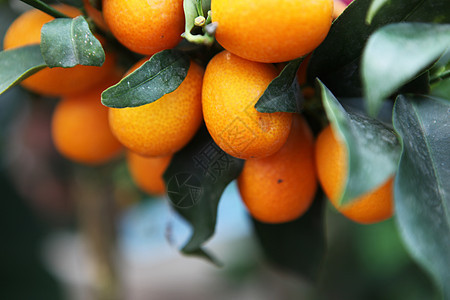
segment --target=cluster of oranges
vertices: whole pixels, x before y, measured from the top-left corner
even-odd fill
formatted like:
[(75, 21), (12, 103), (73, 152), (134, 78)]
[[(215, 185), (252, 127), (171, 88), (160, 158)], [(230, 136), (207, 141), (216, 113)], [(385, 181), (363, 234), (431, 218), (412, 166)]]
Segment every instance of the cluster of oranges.
[[(192, 138), (203, 122), (217, 145), (229, 155), (246, 160), (238, 184), (242, 198), (252, 216), (262, 222), (279, 223), (291, 221), (302, 215), (309, 208), (314, 198), (319, 180), (326, 194), (337, 209), (352, 220), (362, 223), (371, 223), (383, 220), (392, 215), (392, 181), (344, 206), (337, 205), (344, 188), (348, 169), (346, 147), (329, 126), (322, 131), (316, 142), (307, 122), (302, 115), (282, 112), (260, 114), (254, 106), (269, 84), (280, 72), (274, 65), (306, 55), (315, 49), (326, 37), (333, 18), (333, 0), (283, 0), (237, 1), (211, 0), (211, 21), (218, 25), (214, 37), (224, 49), (207, 62), (200, 62), (192, 59), (186, 78), (176, 90), (151, 103), (137, 107), (108, 108), (101, 105), (101, 92), (119, 81), (123, 73), (118, 67), (114, 53), (106, 52), (106, 61), (102, 67), (77, 66), (69, 69), (56, 68), (43, 70), (23, 81), (23, 86), (37, 93), (62, 97), (55, 110), (52, 125), (54, 144), (63, 155), (77, 162), (88, 164), (101, 164), (117, 156), (125, 147), (130, 171), (137, 184), (148, 193), (159, 194), (165, 191), (162, 175), (174, 153), (183, 148)], [(128, 49), (145, 57), (131, 68), (127, 74), (135, 70), (157, 52), (176, 47), (184, 30), (185, 18), (182, 0), (151, 1), (147, 0), (102, 0), (102, 11), (98, 11), (85, 0), (85, 10), (101, 30), (109, 32)], [(53, 18), (37, 10), (31, 10), (19, 17), (10, 27), (4, 41), (5, 49), (39, 43), (41, 26)], [(81, 14), (79, 10), (63, 5), (54, 7), (71, 17)]]

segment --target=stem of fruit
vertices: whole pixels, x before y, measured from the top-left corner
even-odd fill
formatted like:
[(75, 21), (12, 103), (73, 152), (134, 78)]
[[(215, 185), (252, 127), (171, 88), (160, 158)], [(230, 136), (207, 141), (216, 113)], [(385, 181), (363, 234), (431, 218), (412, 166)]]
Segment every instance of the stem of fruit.
[(447, 71), (446, 71), (442, 73), (437, 76), (431, 78), (430, 80), (430, 84), (433, 84), (438, 82), (442, 80), (444, 80), (450, 77), (450, 70), (449, 70)]
[[(214, 36), (204, 31), (203, 34), (192, 34), (191, 31), (195, 28), (193, 27), (205, 28), (205, 26), (208, 26), (211, 19), (208, 12), (208, 16), (205, 20), (205, 17), (203, 14), (202, 1), (198, 0), (183, 0), (183, 7), (185, 15), (185, 31), (181, 36), (191, 43), (200, 44), (211, 46), (215, 41)], [(198, 23), (199, 20), (198, 17), (202, 17), (204, 19), (204, 22)]]
[(77, 208), (77, 215), (82, 234), (86, 242), (89, 255), (88, 260), (93, 269), (94, 278), (92, 278), (93, 288), (93, 299), (106, 300), (113, 300), (120, 299), (119, 286), (119, 280), (117, 276), (116, 267), (115, 234), (114, 217), (115, 213), (112, 198), (107, 187), (108, 184), (103, 180), (98, 180), (99, 176), (91, 173), (90, 170), (81, 170), (76, 175), (76, 183), (75, 196)]
[(33, 7), (42, 11), (56, 18), (69, 18), (68, 16), (62, 13), (50, 6), (43, 2), (39, 0), (20, 0), (23, 2), (28, 4)]
[(197, 14), (200, 16), (204, 16), (203, 11), (202, 4), (202, 0), (198, 0), (196, 1), (197, 7)]

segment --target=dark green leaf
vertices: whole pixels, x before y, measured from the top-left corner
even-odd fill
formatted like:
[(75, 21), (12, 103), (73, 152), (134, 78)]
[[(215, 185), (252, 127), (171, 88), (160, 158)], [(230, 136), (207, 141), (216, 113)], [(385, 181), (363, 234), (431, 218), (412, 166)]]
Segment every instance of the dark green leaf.
[(76, 65), (101, 66), (105, 60), (105, 54), (101, 44), (93, 35), (90, 30), (88, 24), (84, 18), (80, 16), (74, 19), (68, 18), (62, 18), (56, 19), (43, 25), (41, 32), (41, 51), (45, 61), (49, 67), (72, 67)]
[(334, 96), (323, 84), (319, 82), (322, 93), (323, 104), (329, 120), (335, 132), (339, 134), (340, 138), (348, 150), (348, 164), (349, 168), (346, 185), (338, 203), (344, 205), (359, 196), (379, 186), (383, 183), (396, 172), (400, 153), (400, 146), (397, 138), (394, 132), (382, 123), (376, 120), (350, 110), (345, 110)]
[[(366, 111), (363, 98), (349, 98), (341, 97), (337, 100), (341, 103), (341, 105), (351, 110), (355, 110), (361, 114), (367, 114)], [(377, 120), (387, 124), (388, 126), (392, 127), (392, 120), (393, 102), (389, 101), (385, 101), (378, 115), (377, 116)]]
[(303, 100), (300, 90), (299, 84), (297, 80), (296, 75), (298, 69), (304, 58), (299, 58), (289, 62), (282, 71), (269, 85), (254, 107), (261, 113), (286, 112), (292, 112), (290, 113), (300, 112), (301, 100)]
[(40, 70), (46, 67), (46, 65), (42, 57), (39, 45), (32, 45), (0, 52), (0, 94), (4, 92), (11, 87)]
[(218, 204), (222, 194), (227, 185), (239, 175), (243, 166), (243, 161), (228, 155), (217, 146), (209, 135), (205, 127), (202, 127), (190, 143), (183, 149), (174, 155), (169, 166), (163, 176), (166, 183), (168, 194), (172, 205), (179, 214), (190, 223), (193, 229), (193, 234), (182, 250), (185, 254), (198, 255), (207, 258), (212, 261), (216, 262), (214, 258), (202, 248), (203, 243), (207, 241), (214, 233), (215, 228)]
[[(428, 94), (430, 91), (430, 77), (428, 69), (416, 77), (399, 88), (395, 93), (396, 94)], [(393, 103), (393, 101), (382, 101), (380, 105), (382, 105), (387, 102)], [(364, 98), (365, 106), (366, 107), (367, 107), (367, 103), (366, 105), (367, 100), (365, 99)]]
[(384, 100), (403, 85), (414, 78), (422, 71), (429, 66), (441, 56), (450, 45), (450, 25), (433, 24), (425, 23), (398, 23), (385, 26), (376, 31), (369, 39), (363, 53), (362, 62), (362, 77), (367, 104), (367, 108), (370, 115), (375, 116)]
[(284, 269), (294, 272), (311, 280), (318, 280), (319, 273), (325, 254), (326, 243), (324, 227), (324, 219), (323, 215), (324, 211), (323, 193), (319, 192), (316, 196), (311, 208), (301, 217), (291, 222), (280, 224), (266, 224), (253, 219), (254, 228), (259, 241), (267, 258), (274, 263)]
[(395, 204), (397, 220), (401, 235), (408, 249), (413, 256), (433, 277), (443, 291), (445, 299), (450, 299), (450, 182), (450, 157), (449, 153), (450, 145), (450, 105), (446, 102), (439, 99), (425, 96), (399, 96), (396, 102), (394, 110), (394, 125), (402, 141), (403, 151), (395, 183)]
[(371, 23), (374, 17), (383, 6), (389, 3), (389, 0), (372, 0), (372, 2), (367, 13), (366, 19), (366, 23), (369, 24)]
[(143, 105), (154, 102), (166, 94), (173, 92), (182, 82), (186, 77), (190, 64), (189, 58), (181, 52), (174, 50), (164, 50), (154, 55), (146, 62), (132, 73), (125, 77), (117, 84), (109, 88), (102, 93), (102, 103), (106, 106), (116, 108), (134, 107)]
[[(371, 26), (365, 24), (365, 17), (372, 0), (358, 0), (351, 3), (332, 25), (326, 38), (318, 48), (313, 53), (310, 60), (307, 73), (309, 81), (312, 82), (317, 76), (322, 81), (338, 95), (351, 97), (356, 96), (360, 96), (359, 67), (359, 58), (366, 40), (370, 34), (380, 25), (373, 22)], [(350, 81), (350, 83), (345, 90), (341, 86)], [(335, 89), (341, 87), (340, 93)], [(414, 0), (418, 2), (421, 0)]]
[(352, 2), (343, 13), (333, 24), (328, 35), (322, 44), (313, 52), (308, 68), (308, 78), (311, 83), (318, 76), (337, 96), (356, 97), (362, 96), (362, 87), (359, 68), (361, 55), (365, 44), (370, 35), (377, 29), (388, 24), (406, 21), (415, 22), (429, 22), (450, 23), (450, 1), (446, 0), (390, 0), (380, 8), (369, 25), (365, 21), (372, 0), (358, 0)]
[[(443, 24), (446, 23), (450, 23), (450, 2), (447, 0), (423, 0), (419, 3), (415, 4), (415, 6), (411, 9), (409, 14), (404, 18), (404, 21), (413, 22), (420, 22), (439, 23)], [(383, 11), (379, 13), (385, 13)], [(402, 0), (395, 0), (400, 1)]]

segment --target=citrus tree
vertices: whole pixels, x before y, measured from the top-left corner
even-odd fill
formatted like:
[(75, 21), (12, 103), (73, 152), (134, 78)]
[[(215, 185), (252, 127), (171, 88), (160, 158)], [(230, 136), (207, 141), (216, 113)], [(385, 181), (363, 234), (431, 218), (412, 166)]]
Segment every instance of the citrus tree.
[(180, 251), (220, 263), (204, 246), (214, 233), (218, 206), (222, 193), (231, 181), (237, 179), (241, 196), (255, 225), (255, 230), (268, 259), (312, 279), (317, 278), (326, 251), (324, 227), (324, 199), (328, 199), (337, 210), (354, 222), (370, 225), (394, 217), (399, 232), (410, 254), (429, 274), (444, 297), (450, 299), (450, 125), (450, 1), (443, 0), (355, 0), (348, 6), (333, 6), (333, 0), (307, 1), (266, 0), (262, 1), (188, 0), (143, 1), (137, 0), (67, 0), (62, 4), (50, 4), (37, 0), (22, 0), (35, 8), (21, 15), (8, 29), (0, 57), (0, 94), (18, 84), (36, 94), (61, 97), (53, 115), (52, 130), (55, 147), (68, 159), (84, 165), (99, 165), (115, 159), (125, 148), (127, 162), (135, 182), (146, 192), (156, 194), (167, 193), (171, 205), (192, 226), (193, 234)]

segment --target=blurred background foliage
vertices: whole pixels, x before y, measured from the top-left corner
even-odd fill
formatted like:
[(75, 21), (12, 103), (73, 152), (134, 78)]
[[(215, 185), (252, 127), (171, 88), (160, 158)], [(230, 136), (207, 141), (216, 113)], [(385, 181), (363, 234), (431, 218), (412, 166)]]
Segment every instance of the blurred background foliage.
[[(125, 282), (124, 299), (197, 299), (210, 299), (212, 294), (217, 299), (274, 299), (378, 299), (407, 300), (437, 299), (432, 283), (422, 270), (408, 256), (399, 238), (394, 219), (370, 226), (357, 225), (337, 214), (327, 203), (325, 218), (327, 252), (318, 281), (314, 283), (286, 272), (264, 259), (257, 240), (252, 237), (252, 224), (240, 204), (222, 213), (223, 203), (219, 208), (218, 230), (213, 242), (228, 230), (222, 242), (213, 247), (221, 256), (224, 268), (217, 268), (197, 259), (181, 256), (170, 246), (160, 248), (140, 245), (147, 243), (169, 244), (170, 234), (161, 210), (152, 207), (163, 207), (162, 211), (169, 212), (167, 204), (158, 199), (146, 199), (138, 192), (130, 193), (128, 172), (120, 164), (115, 174), (115, 182), (123, 182), (124, 188), (115, 189), (116, 202), (120, 207), (118, 218), (118, 239), (123, 256), (133, 257), (137, 265), (149, 263), (152, 267), (137, 273), (142, 277), (139, 281), (144, 287)], [(78, 229), (76, 223), (72, 189), (76, 186), (72, 165), (59, 156), (53, 147), (50, 137), (50, 116), (57, 99), (45, 99), (24, 91), (21, 87), (15, 87), (0, 97), (0, 299), (85, 299), (68, 287), (71, 281), (61, 277), (45, 252), (47, 241), (61, 232), (77, 233)], [(26, 5), (18, 1), (0, 0), (0, 42), (7, 27)], [(182, 284), (174, 281), (189, 281), (189, 276), (198, 272), (216, 278), (219, 284), (211, 286), (207, 280), (193, 281), (196, 286), (183, 289)], [(137, 231), (136, 211), (151, 229), (143, 233), (154, 238), (140, 239), (138, 234), (132, 241), (126, 228)], [(144, 278), (154, 279), (156, 275), (145, 272), (159, 272), (162, 282), (158, 294), (146, 294), (145, 285), (153, 285)], [(232, 184), (223, 197), (237, 197), (236, 185)], [(151, 249), (155, 252), (135, 256), (135, 249)], [(168, 248), (172, 250), (164, 264), (160, 263)], [(132, 292), (132, 288), (144, 290), (141, 294)], [(96, 176), (98, 169), (90, 169), (92, 176)], [(65, 247), (56, 247), (51, 251), (61, 251)], [(242, 227), (242, 231), (236, 230), (236, 224)], [(66, 253), (59, 253), (63, 261)], [(100, 186), (103, 181), (94, 182)], [(133, 243), (141, 246), (131, 247)]]

